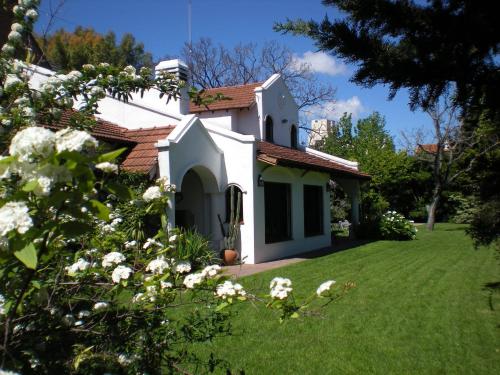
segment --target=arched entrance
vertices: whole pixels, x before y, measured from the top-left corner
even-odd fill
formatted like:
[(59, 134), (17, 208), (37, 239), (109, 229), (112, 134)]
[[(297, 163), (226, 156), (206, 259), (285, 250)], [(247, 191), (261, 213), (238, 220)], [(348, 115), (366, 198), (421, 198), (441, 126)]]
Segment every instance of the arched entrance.
[(213, 238), (214, 216), (216, 217), (216, 212), (214, 212), (214, 197), (220, 194), (219, 192), (216, 179), (210, 171), (204, 167), (198, 166), (190, 169), (186, 172), (183, 178), (179, 189), (175, 196), (175, 222), (178, 227), (194, 229), (200, 233), (208, 237)]

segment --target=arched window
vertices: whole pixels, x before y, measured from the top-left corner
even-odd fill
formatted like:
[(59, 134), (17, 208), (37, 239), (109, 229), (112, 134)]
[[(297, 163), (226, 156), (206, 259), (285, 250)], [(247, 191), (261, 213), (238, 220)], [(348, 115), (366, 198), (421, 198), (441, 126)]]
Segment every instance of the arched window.
[(292, 125), (291, 128), (291, 143), (290, 141), (291, 148), (296, 149), (297, 149), (298, 140), (297, 137), (297, 127), (294, 125)]
[(267, 115), (265, 121), (265, 140), (269, 142), (274, 142), (273, 131), (273, 121), (271, 117), (272, 116)]
[[(229, 185), (225, 191), (226, 213), (226, 222), (229, 222), (231, 217), (231, 207), (233, 207), (234, 211), (234, 215), (236, 215), (237, 209), (238, 195), (242, 196), (241, 197), (240, 202), (240, 207), (239, 222), (242, 223), (243, 221), (243, 195), (241, 190), (238, 186), (234, 185)], [(231, 206), (231, 193), (231, 189), (234, 189), (233, 196), (233, 206)]]

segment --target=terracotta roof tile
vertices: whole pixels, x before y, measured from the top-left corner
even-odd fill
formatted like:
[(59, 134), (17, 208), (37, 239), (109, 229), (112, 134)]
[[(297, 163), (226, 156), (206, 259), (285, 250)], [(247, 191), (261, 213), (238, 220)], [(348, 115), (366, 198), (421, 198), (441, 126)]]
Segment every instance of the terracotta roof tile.
[(209, 111), (237, 109), (249, 108), (255, 101), (255, 94), (254, 89), (261, 86), (262, 82), (255, 83), (237, 86), (222, 87), (218, 88), (206, 89), (202, 95), (215, 95), (219, 93), (230, 99), (226, 100), (220, 100), (206, 106), (202, 105), (196, 105), (190, 102), (190, 113), (197, 113)]
[(438, 146), (437, 144), (419, 144), (416, 149), (416, 153), (423, 153), (421, 152), (427, 153), (434, 154), (437, 152)]
[(159, 140), (166, 138), (176, 126), (165, 126), (163, 127), (159, 127), (131, 130), (126, 130), (126, 136), (133, 140), (137, 143), (122, 163), (122, 169), (132, 172), (149, 173), (156, 165), (158, 157), (158, 151), (154, 144)]
[[(96, 122), (95, 126), (91, 129), (91, 134), (97, 138), (102, 140), (111, 142), (128, 143), (135, 143), (135, 141), (125, 135), (127, 129), (113, 123), (103, 120), (96, 118)], [(75, 111), (69, 110), (62, 113), (61, 117), (57, 124), (39, 124), (42, 126), (53, 129), (61, 129), (67, 127), (72, 127), (71, 121), (71, 117), (74, 115)]]
[(363, 179), (370, 179), (369, 175), (345, 166), (341, 164), (312, 155), (300, 150), (290, 148), (263, 141), (257, 141), (257, 160), (269, 164), (313, 170), (330, 173), (334, 175), (348, 176)]

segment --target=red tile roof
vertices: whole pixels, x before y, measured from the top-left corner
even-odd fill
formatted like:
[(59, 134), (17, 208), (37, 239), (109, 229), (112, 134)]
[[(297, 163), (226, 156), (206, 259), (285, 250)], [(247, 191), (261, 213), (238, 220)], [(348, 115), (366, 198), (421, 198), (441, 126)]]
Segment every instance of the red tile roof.
[(427, 153), (434, 154), (437, 152), (438, 146), (437, 144), (419, 144), (416, 149), (416, 153), (423, 153), (421, 152)]
[(338, 163), (315, 156), (299, 150), (277, 145), (272, 143), (261, 141), (257, 141), (257, 160), (268, 164), (289, 167), (294, 167), (303, 169), (314, 170), (325, 172), (335, 175), (354, 177), (361, 179), (370, 179), (369, 175), (355, 170)]
[(202, 97), (206, 95), (210, 95), (214, 96), (219, 93), (230, 99), (226, 100), (219, 100), (206, 106), (204, 105), (196, 105), (190, 102), (190, 107), (189, 109), (190, 113), (196, 113), (219, 110), (240, 109), (249, 108), (255, 101), (255, 94), (254, 89), (261, 86), (262, 82), (255, 83), (237, 86), (224, 87), (207, 89), (203, 92)]
[(132, 172), (148, 173), (156, 166), (158, 157), (158, 150), (155, 146), (155, 144), (158, 140), (166, 138), (176, 126), (166, 126), (162, 127), (158, 127), (132, 130), (126, 130), (126, 136), (138, 143), (132, 149), (125, 159), (122, 164), (122, 169)]
[[(113, 123), (103, 120), (95, 118), (96, 123), (91, 130), (91, 134), (97, 138), (105, 141), (121, 143), (136, 143), (136, 141), (130, 138), (126, 135), (127, 129)], [(67, 127), (72, 127), (71, 119), (76, 113), (75, 111), (69, 110), (62, 113), (60, 120), (56, 123), (50, 124), (39, 124), (42, 126), (53, 129), (61, 129)]]

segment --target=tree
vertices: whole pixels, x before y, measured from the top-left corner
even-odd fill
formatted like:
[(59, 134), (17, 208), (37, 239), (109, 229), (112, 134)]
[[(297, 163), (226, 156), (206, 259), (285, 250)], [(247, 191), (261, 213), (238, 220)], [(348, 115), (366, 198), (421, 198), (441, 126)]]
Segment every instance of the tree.
[(498, 134), (489, 134), (486, 138), (482, 126), (471, 130), (466, 128), (463, 123), (463, 118), (458, 114), (459, 110), (447, 94), (439, 102), (434, 104), (426, 110), (432, 120), (433, 138), (432, 145), (423, 145), (421, 133), (416, 134), (414, 144), (410, 148), (416, 150), (415, 156), (421, 160), (428, 163), (432, 171), (432, 180), (433, 188), (427, 210), (428, 211), (427, 228), (433, 231), (436, 219), (436, 212), (443, 198), (443, 192), (448, 189), (460, 178), (469, 173), (473, 169), (479, 158), (493, 150), (500, 144)]
[(228, 49), (220, 44), (216, 46), (209, 38), (201, 38), (198, 42), (191, 44), (186, 44), (181, 52), (181, 56), (187, 63), (190, 69), (192, 84), (203, 89), (238, 85), (262, 81), (268, 78), (275, 73), (279, 73), (287, 84), (300, 109), (305, 109), (310, 106), (333, 100), (335, 91), (332, 86), (319, 83), (312, 73), (309, 65), (304, 63), (298, 64), (291, 50), (276, 42), (268, 42), (259, 50), (256, 44), (239, 44), (232, 49)]
[(446, 90), (450, 83), (455, 83), (457, 92), (455, 103), (465, 110), (472, 110), (472, 106), (480, 104), (498, 113), (499, 94), (497, 88), (500, 81), (499, 64), (497, 57), (500, 39), (500, 26), (497, 20), (495, 3), (486, 1), (458, 0), (429, 1), (425, 4), (406, 1), (376, 0), (372, 1), (354, 0), (323, 0), (324, 5), (336, 7), (346, 15), (332, 22), (327, 17), (321, 22), (298, 20), (277, 24), (275, 30), (310, 36), (321, 50), (329, 51), (358, 66), (352, 78), (354, 82), (367, 87), (382, 83), (389, 85), (391, 99), (401, 87), (410, 89), (410, 104), (412, 108), (419, 106), (426, 108), (433, 104)]
[(414, 160), (404, 151), (397, 152), (392, 138), (385, 128), (385, 118), (376, 112), (366, 118), (358, 120), (355, 126), (353, 126), (351, 116), (346, 114), (332, 127), (327, 135), (319, 144), (319, 150), (345, 158), (358, 161), (360, 170), (371, 175), (372, 180), (362, 186), (362, 202), (364, 215), (366, 220), (373, 221), (389, 208), (396, 210), (406, 215), (414, 208), (417, 196), (422, 193), (424, 183), (422, 179), (427, 179), (428, 175), (422, 174)]
[[(155, 88), (163, 98), (178, 98), (180, 83), (173, 75), (161, 73), (153, 77), (151, 69), (128, 66), (122, 69), (104, 63), (97, 65), (85, 64), (81, 70), (52, 76), (39, 85), (29, 85), (33, 67), (14, 58), (17, 49), (25, 48), (22, 35), (30, 30), (35, 17), (38, 0), (22, 0), (14, 9), (15, 15), (7, 41), (0, 54), (0, 111), (2, 151), (0, 158), (0, 330), (3, 334), (0, 349), (0, 373), (13, 373), (7, 369), (25, 374), (168, 373), (186, 373), (185, 366), (193, 365), (196, 373), (203, 372), (199, 367), (201, 363), (192, 350), (194, 342), (206, 342), (229, 331), (228, 317), (233, 305), (249, 300), (263, 301), (246, 292), (241, 285), (222, 276), (218, 265), (199, 267), (181, 257), (182, 234), (177, 228), (168, 228), (166, 215), (169, 198), (176, 189), (162, 177), (137, 197), (117, 178), (118, 166), (115, 162), (125, 149), (107, 152), (87, 130), (105, 94), (126, 102), (135, 93)], [(290, 279), (274, 278), (265, 305), (280, 312), (280, 319), (298, 318), (315, 299), (323, 297), (328, 304), (354, 285), (336, 288), (334, 280), (323, 283), (311, 297), (300, 304), (294, 297)], [(133, 210), (136, 205), (146, 214), (157, 215), (159, 230), (151, 239), (132, 241), (120, 226), (122, 219), (116, 207), (121, 204)], [(71, 121), (72, 126), (55, 132), (36, 124), (57, 122), (61, 113), (72, 109), (75, 97), (80, 99)], [(227, 365), (212, 356), (205, 364), (208, 372)], [(192, 99), (198, 100), (194, 91), (190, 91)]]
[(81, 69), (84, 64), (97, 64), (101, 62), (106, 62), (112, 65), (123, 68), (129, 65), (133, 66), (137, 69), (144, 66), (152, 68), (152, 55), (148, 52), (144, 52), (144, 44), (136, 42), (135, 38), (130, 34), (124, 34), (120, 42), (117, 43), (115, 34), (112, 32), (102, 35), (96, 32), (91, 28), (84, 28), (78, 25), (72, 33), (61, 29), (50, 35), (42, 37), (38, 37), (39, 42), (47, 58), (53, 67), (61, 71), (66, 72), (77, 69)]
[[(485, 120), (491, 123), (496, 134), (500, 133), (500, 95), (498, 89), (500, 78), (499, 60), (500, 28), (496, 15), (495, 2), (466, 0), (451, 0), (429, 1), (423, 4), (412, 1), (370, 0), (323, 0), (324, 5), (335, 6), (345, 14), (332, 22), (326, 17), (322, 22), (298, 20), (277, 24), (275, 30), (310, 36), (321, 50), (328, 51), (358, 66), (351, 80), (368, 88), (376, 84), (389, 85), (391, 99), (402, 87), (410, 90), (410, 108), (419, 107), (428, 110), (435, 106), (451, 84), (454, 88), (453, 105), (460, 109), (464, 126), (470, 130), (479, 127)], [(477, 180), (479, 185), (488, 185), (487, 180)], [(491, 196), (482, 199), (496, 199)], [(480, 148), (481, 143), (475, 145)]]

